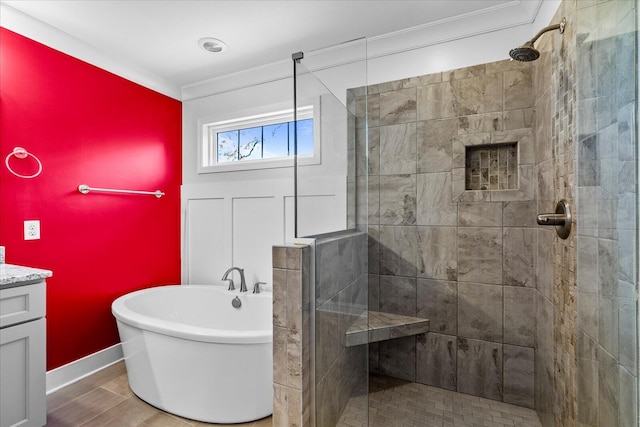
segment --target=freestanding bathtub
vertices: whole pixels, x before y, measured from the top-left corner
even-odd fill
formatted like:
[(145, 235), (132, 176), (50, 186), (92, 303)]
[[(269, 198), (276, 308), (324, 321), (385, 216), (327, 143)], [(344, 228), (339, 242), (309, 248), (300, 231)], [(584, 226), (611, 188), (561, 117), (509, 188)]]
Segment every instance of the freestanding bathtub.
[[(223, 285), (169, 285), (141, 290), (120, 297), (112, 303), (112, 312), (116, 319), (123, 350), (130, 387), (135, 394), (143, 400), (163, 410), (186, 418), (213, 423), (242, 423), (262, 418), (271, 414), (273, 401), (272, 324), (272, 293), (264, 291), (258, 294), (229, 291)], [(242, 306), (234, 309), (232, 302), (238, 296)]]

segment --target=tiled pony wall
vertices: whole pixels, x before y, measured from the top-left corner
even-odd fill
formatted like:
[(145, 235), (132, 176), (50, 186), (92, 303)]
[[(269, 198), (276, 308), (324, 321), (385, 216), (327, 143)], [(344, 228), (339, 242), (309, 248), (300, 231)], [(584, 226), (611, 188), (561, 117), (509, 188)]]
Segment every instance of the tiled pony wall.
[(277, 427), (310, 425), (311, 415), (311, 347), (310, 306), (309, 302), (310, 294), (309, 281), (310, 267), (310, 248), (306, 246), (272, 246), (273, 300), (273, 361), (274, 371), (273, 375), (274, 389), (273, 426)]
[[(367, 346), (360, 345), (347, 347), (345, 342), (346, 332), (353, 323), (365, 313), (367, 301), (367, 233), (353, 231), (345, 231), (316, 236), (314, 252), (307, 246), (273, 246), (273, 273), (274, 295), (273, 317), (274, 345), (274, 407), (273, 426), (308, 426), (313, 418), (311, 388), (315, 386), (315, 426), (336, 426), (347, 404), (355, 398), (366, 407), (367, 391)], [(315, 295), (315, 324), (315, 384), (311, 383), (312, 355), (310, 317), (311, 299)], [(310, 289), (311, 265), (315, 262), (315, 294)]]
[(367, 346), (353, 346), (347, 347), (345, 342), (347, 330), (359, 317), (366, 314), (368, 293), (367, 288), (367, 233), (353, 231), (345, 231), (316, 237), (315, 251), (316, 257), (315, 311), (316, 325), (315, 353), (316, 415), (316, 426), (329, 426), (338, 425), (342, 413), (350, 400), (357, 396), (366, 402), (367, 391)]
[[(358, 168), (359, 219), (368, 214), (369, 254), (369, 309), (385, 312), (429, 318), (432, 332), (416, 337), (406, 337), (370, 345), (370, 369), (374, 372), (528, 407), (534, 407), (534, 358), (536, 263), (536, 210), (534, 165), (532, 72), (530, 63), (501, 61), (451, 71), (369, 86), (365, 99), (363, 88), (355, 89), (358, 117), (364, 117), (366, 99), (368, 112), (369, 160), (368, 176), (363, 176), (364, 167)], [(487, 181), (506, 173), (507, 158), (489, 155), (506, 144), (515, 145), (512, 169), (518, 182), (514, 189), (475, 189), (465, 179), (476, 155), (480, 160), (478, 166), (487, 173)], [(364, 120), (356, 122), (358, 167), (365, 155)], [(366, 191), (368, 182), (368, 204), (363, 205), (361, 194)]]

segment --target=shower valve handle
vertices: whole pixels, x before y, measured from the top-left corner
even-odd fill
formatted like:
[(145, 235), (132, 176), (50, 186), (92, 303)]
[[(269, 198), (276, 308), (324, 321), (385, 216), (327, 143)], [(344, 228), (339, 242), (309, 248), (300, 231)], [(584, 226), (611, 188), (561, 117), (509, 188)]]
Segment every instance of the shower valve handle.
[(537, 225), (542, 225), (559, 226), (564, 225), (566, 218), (564, 214), (541, 214), (537, 215)]
[(538, 225), (549, 226), (555, 226), (558, 236), (563, 239), (567, 239), (571, 231), (572, 219), (571, 210), (566, 200), (560, 200), (556, 206), (555, 213), (539, 214), (536, 219)]

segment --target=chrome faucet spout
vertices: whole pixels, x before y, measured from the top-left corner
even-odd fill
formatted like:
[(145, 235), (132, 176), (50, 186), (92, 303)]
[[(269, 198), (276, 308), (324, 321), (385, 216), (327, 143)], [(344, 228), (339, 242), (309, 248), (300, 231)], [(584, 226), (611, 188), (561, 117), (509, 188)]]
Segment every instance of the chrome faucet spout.
[(246, 282), (245, 280), (244, 269), (236, 267), (230, 267), (224, 274), (222, 278), (222, 280), (226, 280), (230, 282), (229, 289), (229, 290), (233, 290), (235, 289), (234, 285), (233, 280), (228, 278), (229, 274), (234, 270), (238, 271), (241, 279), (240, 292), (247, 292)]

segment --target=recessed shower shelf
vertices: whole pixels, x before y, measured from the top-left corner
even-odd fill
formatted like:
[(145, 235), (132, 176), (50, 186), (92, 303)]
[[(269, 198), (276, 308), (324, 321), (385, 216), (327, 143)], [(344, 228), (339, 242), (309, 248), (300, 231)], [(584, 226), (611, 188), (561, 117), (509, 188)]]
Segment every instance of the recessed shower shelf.
[(429, 319), (387, 313), (375, 311), (368, 311), (368, 316), (364, 314), (354, 322), (354, 324), (346, 331), (346, 340), (345, 345), (348, 347), (397, 338), (425, 333), (429, 331), (430, 323)]

